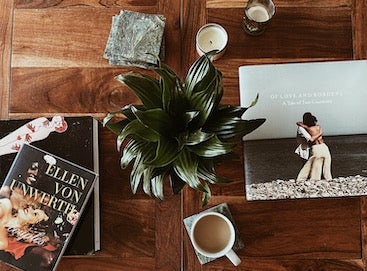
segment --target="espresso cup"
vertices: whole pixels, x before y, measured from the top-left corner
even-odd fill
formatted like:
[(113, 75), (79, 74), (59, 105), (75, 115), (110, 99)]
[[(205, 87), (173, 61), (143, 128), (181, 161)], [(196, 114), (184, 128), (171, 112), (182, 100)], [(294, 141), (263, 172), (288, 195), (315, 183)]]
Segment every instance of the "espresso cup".
[(191, 240), (194, 247), (199, 253), (206, 257), (213, 258), (217, 258), (225, 256), (236, 266), (240, 264), (241, 260), (232, 248), (235, 242), (235, 238), (236, 236), (234, 227), (231, 221), (227, 217), (220, 213), (216, 212), (205, 212), (198, 215), (194, 221), (191, 228), (190, 235)]

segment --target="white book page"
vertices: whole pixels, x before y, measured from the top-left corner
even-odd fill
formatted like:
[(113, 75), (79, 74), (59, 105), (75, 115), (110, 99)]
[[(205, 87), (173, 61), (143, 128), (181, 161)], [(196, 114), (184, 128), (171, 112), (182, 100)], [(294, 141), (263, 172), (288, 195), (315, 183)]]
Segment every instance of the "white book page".
[(310, 112), (317, 117), (319, 123), (323, 128), (324, 134), (329, 136), (336, 135), (361, 134), (367, 133), (367, 108), (366, 104), (367, 98), (367, 60), (356, 60), (352, 61), (342, 61), (262, 65), (243, 66), (239, 67), (240, 91), (240, 105), (247, 108), (259, 93), (258, 103), (244, 114), (244, 119), (266, 118), (266, 122), (259, 128), (243, 138), (247, 140), (260, 139), (287, 138), (295, 136), (296, 126), (296, 121), (302, 121), (302, 117), (305, 112)]

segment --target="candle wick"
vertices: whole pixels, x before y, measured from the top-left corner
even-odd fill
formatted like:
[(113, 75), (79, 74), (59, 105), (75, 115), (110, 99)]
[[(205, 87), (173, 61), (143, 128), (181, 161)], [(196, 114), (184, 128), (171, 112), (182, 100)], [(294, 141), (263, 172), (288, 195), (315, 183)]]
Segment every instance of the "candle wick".
[(210, 40), (210, 44), (213, 44), (212, 40)]

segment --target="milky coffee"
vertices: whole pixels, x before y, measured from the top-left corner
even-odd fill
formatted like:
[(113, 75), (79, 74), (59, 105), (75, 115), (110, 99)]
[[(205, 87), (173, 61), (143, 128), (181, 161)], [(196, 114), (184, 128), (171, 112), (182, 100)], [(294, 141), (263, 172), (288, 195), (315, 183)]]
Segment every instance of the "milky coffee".
[(200, 219), (195, 226), (193, 234), (198, 247), (199, 247), (204, 251), (208, 253), (217, 253), (223, 250), (227, 246), (230, 241), (231, 237), (231, 232), (227, 222), (220, 217), (215, 215), (209, 215)]

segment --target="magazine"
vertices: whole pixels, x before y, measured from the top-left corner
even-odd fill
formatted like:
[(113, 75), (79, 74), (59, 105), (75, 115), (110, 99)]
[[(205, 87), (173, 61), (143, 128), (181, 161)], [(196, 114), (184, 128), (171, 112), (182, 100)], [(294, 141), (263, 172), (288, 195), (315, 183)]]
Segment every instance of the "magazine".
[(242, 66), (239, 69), (241, 107), (248, 107), (256, 95), (259, 95), (258, 103), (244, 114), (246, 119), (264, 117), (267, 121), (256, 130), (243, 138), (245, 185), (247, 200), (259, 200), (355, 196), (367, 194), (367, 123), (365, 119), (367, 115), (367, 108), (365, 104), (367, 96), (367, 60), (351, 60), (349, 61), (338, 61)]
[(0, 260), (22, 270), (29, 271), (38, 271), (55, 270), (57, 264), (61, 258), (83, 212), (93, 189), (94, 184), (97, 178), (97, 174), (90, 170), (82, 167), (28, 144), (23, 144), (16, 157), (6, 177), (0, 190)]

